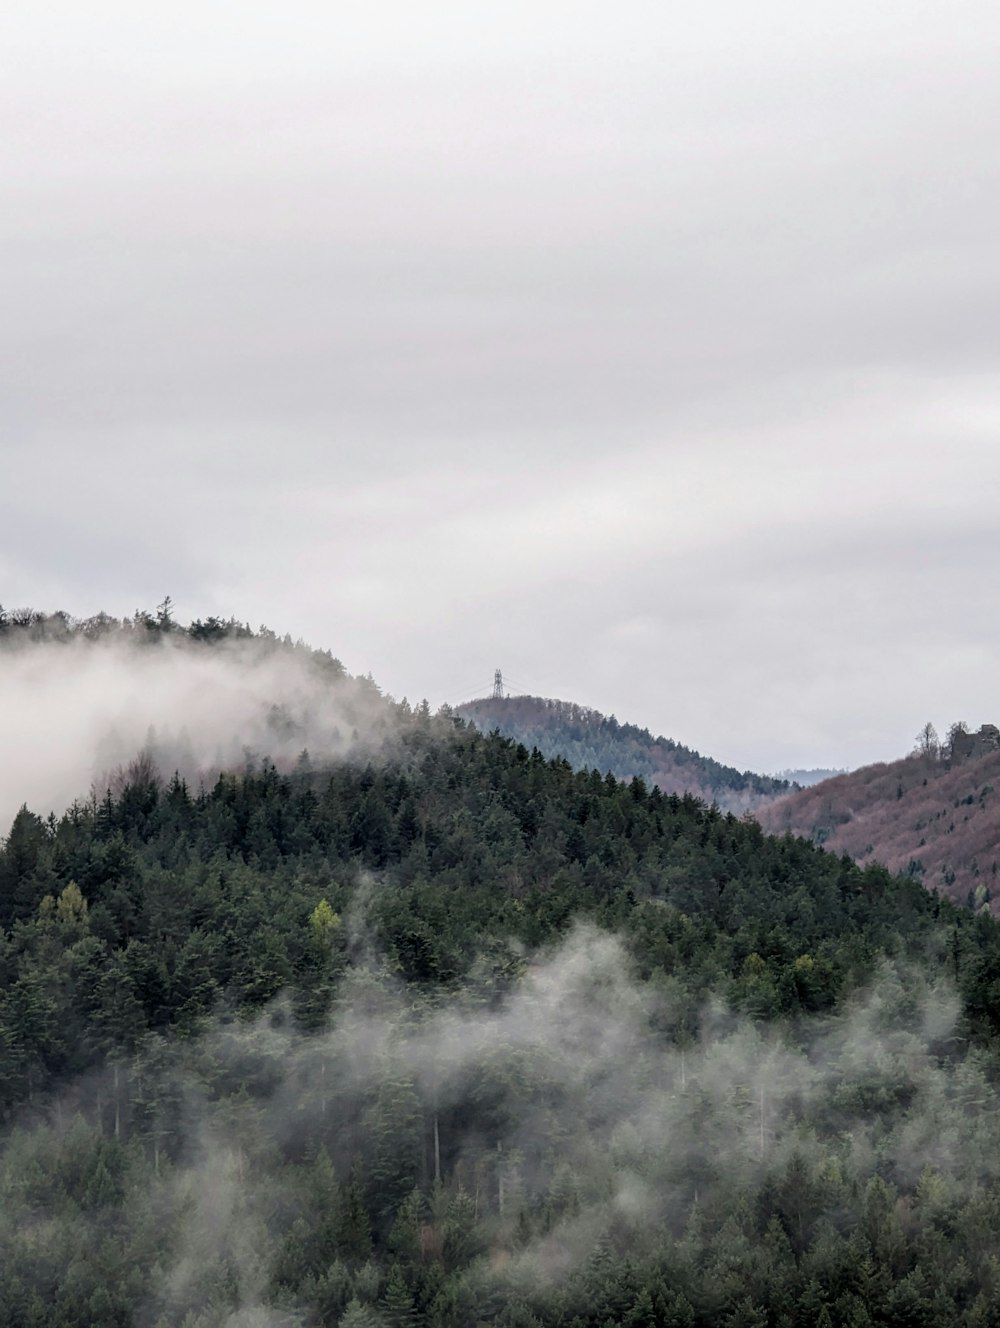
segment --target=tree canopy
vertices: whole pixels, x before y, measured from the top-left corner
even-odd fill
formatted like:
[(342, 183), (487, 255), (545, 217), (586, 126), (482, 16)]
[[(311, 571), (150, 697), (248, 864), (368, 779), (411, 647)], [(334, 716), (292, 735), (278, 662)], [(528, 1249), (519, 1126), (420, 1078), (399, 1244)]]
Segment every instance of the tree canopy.
[(613, 1325), (989, 1324), (1000, 1320), (995, 1241), (1000, 1205), (1000, 1113), (997, 1109), (1000, 935), (995, 923), (878, 867), (865, 867), (687, 796), (549, 759), (521, 743), (380, 696), (385, 741), (365, 756), (280, 769), (264, 755), (199, 787), (141, 761), (121, 783), (45, 820), (23, 807), (0, 848), (0, 1323), (21, 1325), (273, 1323), (598, 1328)]

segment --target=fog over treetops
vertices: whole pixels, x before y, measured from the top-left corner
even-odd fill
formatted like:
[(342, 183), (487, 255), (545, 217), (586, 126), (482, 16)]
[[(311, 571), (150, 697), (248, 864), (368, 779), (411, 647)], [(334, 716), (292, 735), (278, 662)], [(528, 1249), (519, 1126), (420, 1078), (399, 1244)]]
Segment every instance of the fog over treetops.
[[(995, 1233), (1000, 1229), (1000, 928), (878, 865), (860, 865), (657, 785), (580, 769), (443, 713), (389, 701), (326, 654), (232, 623), (173, 624), (165, 606), (121, 623), (11, 614), (3, 630), (3, 675), (37, 708), (61, 687), (91, 705), (92, 730), (65, 704), (69, 757), (91, 773), (121, 755), (102, 791), (77, 790), (60, 816), (23, 806), (0, 845), (0, 1324), (20, 1328), (481, 1328), (857, 1328), (956, 1323), (981, 1328), (1000, 1319)], [(118, 737), (88, 754), (88, 735), (117, 724)]]
[(82, 622), (41, 614), (4, 615), (0, 608), (0, 730), (3, 734), (5, 759), (0, 767), (0, 825), (8, 827), (18, 807), (26, 802), (36, 811), (58, 813), (92, 788), (101, 796), (118, 771), (143, 750), (167, 778), (175, 769), (194, 783), (264, 755), (286, 765), (305, 749), (319, 761), (378, 746), (391, 728), (391, 709), (369, 681), (350, 677), (336, 658), (263, 629), (257, 634), (233, 621), (197, 623), (186, 629), (146, 613), (121, 621), (104, 617)]

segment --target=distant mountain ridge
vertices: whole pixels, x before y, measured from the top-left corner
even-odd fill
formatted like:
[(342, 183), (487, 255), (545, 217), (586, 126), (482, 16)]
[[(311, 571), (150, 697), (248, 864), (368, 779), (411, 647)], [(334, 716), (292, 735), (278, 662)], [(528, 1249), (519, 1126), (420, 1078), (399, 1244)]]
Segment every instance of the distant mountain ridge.
[(943, 747), (929, 741), (922, 749), (894, 762), (874, 764), (795, 791), (759, 810), (758, 818), (769, 833), (791, 832), (862, 863), (878, 862), (891, 871), (910, 875), (956, 900), (998, 913), (1000, 902), (1000, 731), (987, 723), (975, 734), (956, 724)]
[(730, 767), (668, 738), (653, 735), (647, 730), (572, 702), (533, 696), (515, 696), (471, 701), (455, 708), (454, 712), (486, 733), (495, 729), (530, 748), (537, 748), (545, 757), (563, 757), (575, 769), (595, 769), (623, 780), (638, 776), (668, 794), (689, 793), (729, 811), (740, 813), (757, 810), (790, 792), (793, 787), (787, 780)]

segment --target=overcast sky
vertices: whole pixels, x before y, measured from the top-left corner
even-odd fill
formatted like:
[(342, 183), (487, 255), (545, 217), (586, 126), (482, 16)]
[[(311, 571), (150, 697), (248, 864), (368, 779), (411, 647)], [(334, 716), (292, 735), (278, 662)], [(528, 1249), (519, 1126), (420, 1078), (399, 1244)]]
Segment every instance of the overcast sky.
[(181, 618), (230, 613), (325, 646), (398, 697), (459, 700), (502, 669), (530, 690), (592, 704), (742, 766), (853, 765), (902, 753), (925, 720), (998, 721), (1000, 484), (1000, 9), (984, 0), (647, 3), (330, 3), (34, 3), (0, 18), (5, 77), (0, 88), (0, 603), (123, 615), (172, 595)]

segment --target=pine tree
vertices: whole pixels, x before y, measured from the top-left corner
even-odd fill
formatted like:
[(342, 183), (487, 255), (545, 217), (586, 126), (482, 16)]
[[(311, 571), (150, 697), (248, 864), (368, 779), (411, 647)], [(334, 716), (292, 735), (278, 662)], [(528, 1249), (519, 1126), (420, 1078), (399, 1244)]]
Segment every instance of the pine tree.
[(377, 1317), (370, 1307), (362, 1304), (357, 1298), (353, 1298), (347, 1305), (342, 1316), (339, 1320), (338, 1328), (379, 1328)]
[(338, 1232), (338, 1246), (344, 1258), (356, 1264), (364, 1263), (371, 1255), (373, 1246), (371, 1222), (364, 1198), (364, 1189), (356, 1169), (345, 1194)]
[(400, 1265), (395, 1262), (391, 1265), (381, 1303), (381, 1309), (388, 1328), (409, 1328), (416, 1323), (417, 1317), (414, 1299), (403, 1275)]

